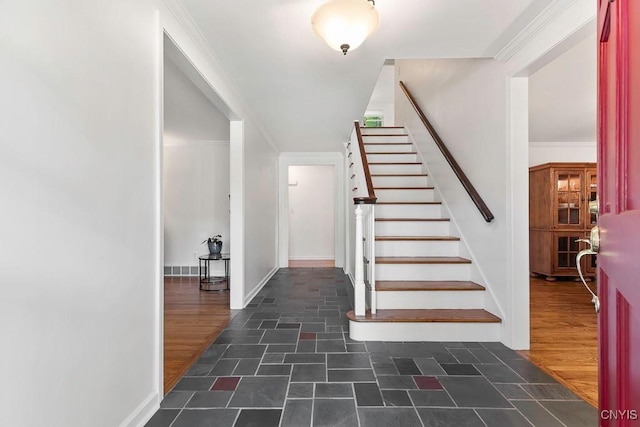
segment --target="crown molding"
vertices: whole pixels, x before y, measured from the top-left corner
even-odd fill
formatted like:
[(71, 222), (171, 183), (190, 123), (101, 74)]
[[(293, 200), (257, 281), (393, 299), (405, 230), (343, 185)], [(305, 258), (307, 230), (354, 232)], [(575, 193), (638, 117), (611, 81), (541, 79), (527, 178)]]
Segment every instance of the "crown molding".
[(548, 6), (523, 29), (495, 55), (494, 59), (500, 62), (506, 62), (522, 49), (541, 32), (547, 27), (577, 0), (555, 0)]
[(238, 102), (241, 108), (249, 119), (253, 122), (275, 152), (278, 153), (281, 151), (261, 121), (257, 119), (256, 115), (244, 101), (241, 96), (237, 86), (227, 73), (222, 65), (221, 61), (183, 4), (180, 0), (163, 0), (164, 5), (182, 27), (198, 49), (200, 49), (208, 61), (216, 67), (213, 67), (221, 73), (225, 81), (230, 87), (232, 91), (236, 96)]

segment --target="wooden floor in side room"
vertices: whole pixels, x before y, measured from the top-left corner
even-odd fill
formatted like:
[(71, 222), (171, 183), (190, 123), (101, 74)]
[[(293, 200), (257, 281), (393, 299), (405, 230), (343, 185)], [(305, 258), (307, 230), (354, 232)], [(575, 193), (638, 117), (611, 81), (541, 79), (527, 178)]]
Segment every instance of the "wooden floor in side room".
[[(531, 346), (529, 351), (519, 352), (568, 388), (594, 406), (598, 405), (597, 323), (597, 318), (590, 295), (580, 282), (572, 281), (561, 281), (551, 282), (532, 277), (530, 281), (531, 333)], [(590, 282), (591, 289), (596, 290), (596, 282)]]
[(229, 291), (199, 291), (199, 277), (184, 277), (165, 277), (164, 298), (164, 389), (165, 395), (187, 371), (189, 367), (206, 349), (224, 329), (230, 320), (229, 297)]

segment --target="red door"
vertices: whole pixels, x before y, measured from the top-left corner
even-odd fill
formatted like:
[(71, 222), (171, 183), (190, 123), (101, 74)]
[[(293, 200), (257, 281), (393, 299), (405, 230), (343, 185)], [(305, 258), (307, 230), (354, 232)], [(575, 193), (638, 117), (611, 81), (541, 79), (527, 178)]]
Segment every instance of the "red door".
[(599, 72), (599, 115), (598, 169), (600, 208), (599, 224), (600, 230), (600, 250), (597, 258), (599, 267), (598, 286), (602, 306), (599, 316), (600, 410), (601, 426), (640, 426), (640, 0), (598, 0)]

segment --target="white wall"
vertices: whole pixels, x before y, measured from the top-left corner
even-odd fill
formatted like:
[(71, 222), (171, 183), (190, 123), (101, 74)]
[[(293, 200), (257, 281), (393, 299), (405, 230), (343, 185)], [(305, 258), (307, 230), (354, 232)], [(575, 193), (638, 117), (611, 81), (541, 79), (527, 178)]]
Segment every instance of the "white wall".
[(533, 142), (596, 142), (597, 60), (596, 56), (598, 44), (596, 40), (595, 24), (593, 26), (593, 32), (583, 40), (543, 67), (529, 77), (529, 140)]
[(394, 100), (394, 73), (395, 67), (391, 64), (385, 64), (382, 68), (366, 109), (365, 115), (382, 114), (384, 126), (394, 126), (395, 121)]
[(481, 276), (476, 279), (485, 282), (502, 312), (504, 330), (511, 326), (513, 312), (507, 299), (509, 293), (506, 266), (507, 252), (506, 171), (508, 167), (505, 148), (506, 140), (506, 90), (504, 65), (492, 59), (453, 59), (449, 60), (396, 60), (396, 80), (403, 80), (495, 217), (491, 224), (485, 221), (442, 156), (399, 87), (396, 90), (396, 124), (405, 126), (414, 138), (424, 158), (431, 178), (435, 182), (452, 217), (467, 245)]
[(335, 215), (334, 210), (334, 166), (312, 166), (306, 165), (304, 166), (289, 166), (289, 260), (335, 260), (334, 242), (335, 229), (334, 220)]
[(547, 64), (529, 77), (529, 166), (550, 162), (596, 162), (597, 156), (596, 131), (596, 103), (597, 93), (596, 60), (597, 42), (594, 22), (592, 32), (588, 36)]
[[(229, 173), (229, 144), (212, 142), (186, 142), (165, 143), (164, 150), (163, 176), (164, 196), (164, 235), (165, 241), (164, 266), (198, 266), (198, 260), (195, 254), (199, 255), (208, 253), (208, 245), (200, 243), (207, 237), (220, 234), (223, 241), (223, 252), (230, 252), (230, 237), (229, 199), (230, 190)], [(215, 275), (224, 270), (222, 263), (211, 263)]]
[[(97, 7), (95, 3), (34, 1), (5, 3), (0, 18), (0, 93), (0, 135), (0, 193), (4, 197), (0, 217), (0, 285), (0, 332), (5, 350), (0, 354), (0, 376), (4, 382), (0, 392), (0, 426), (95, 426), (142, 425), (158, 406), (162, 394), (161, 311), (161, 112), (162, 28), (165, 24), (236, 113), (236, 120), (245, 120), (246, 134), (244, 158), (248, 167), (260, 167), (246, 172), (247, 193), (241, 196), (252, 210), (239, 216), (248, 224), (243, 238), (253, 246), (247, 249), (246, 288), (256, 287), (275, 266), (276, 228), (276, 150), (252, 122), (221, 67), (184, 26), (156, 0), (103, 2)], [(257, 232), (251, 224), (266, 218)]]
[(533, 166), (550, 162), (597, 162), (597, 142), (529, 142), (529, 166)]
[(118, 426), (138, 409), (156, 401), (158, 392), (157, 337), (159, 277), (158, 239), (159, 135), (158, 83), (160, 35), (154, 1), (116, 0), (102, 3), (33, 1), (3, 3), (0, 15), (0, 94), (0, 192), (3, 198), (0, 214), (0, 284), (0, 330), (4, 351), (0, 353), (1, 400), (0, 426)]
[(267, 142), (255, 126), (247, 126), (245, 121), (244, 172), (244, 228), (245, 236), (244, 243), (245, 247), (244, 304), (248, 304), (253, 295), (265, 284), (267, 279), (277, 270), (277, 249), (278, 195), (278, 162), (277, 153)]

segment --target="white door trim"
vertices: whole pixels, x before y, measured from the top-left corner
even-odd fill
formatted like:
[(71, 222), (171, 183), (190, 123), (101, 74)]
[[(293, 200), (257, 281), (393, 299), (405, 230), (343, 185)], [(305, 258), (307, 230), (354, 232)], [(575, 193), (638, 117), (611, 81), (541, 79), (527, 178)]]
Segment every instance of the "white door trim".
[(535, 32), (529, 32), (526, 37), (520, 37), (517, 48), (497, 59), (509, 56), (506, 62), (507, 114), (508, 139), (506, 146), (508, 162), (507, 171), (507, 207), (510, 214), (507, 218), (507, 280), (511, 285), (507, 315), (511, 320), (511, 327), (504, 329), (503, 342), (508, 346), (515, 349), (528, 349), (530, 345), (529, 292), (529, 222), (528, 213), (529, 191), (528, 168), (529, 151), (528, 130), (528, 77), (587, 36), (595, 29), (596, 2), (556, 0), (563, 7), (555, 7), (554, 12), (539, 22)]
[(316, 165), (334, 165), (334, 197), (335, 261), (335, 268), (344, 268), (345, 245), (344, 202), (344, 168), (344, 158), (341, 152), (311, 153), (284, 152), (279, 155), (279, 237), (278, 262), (280, 268), (287, 268), (289, 260), (289, 250), (288, 246), (289, 238), (289, 230), (288, 172), (289, 166)]

